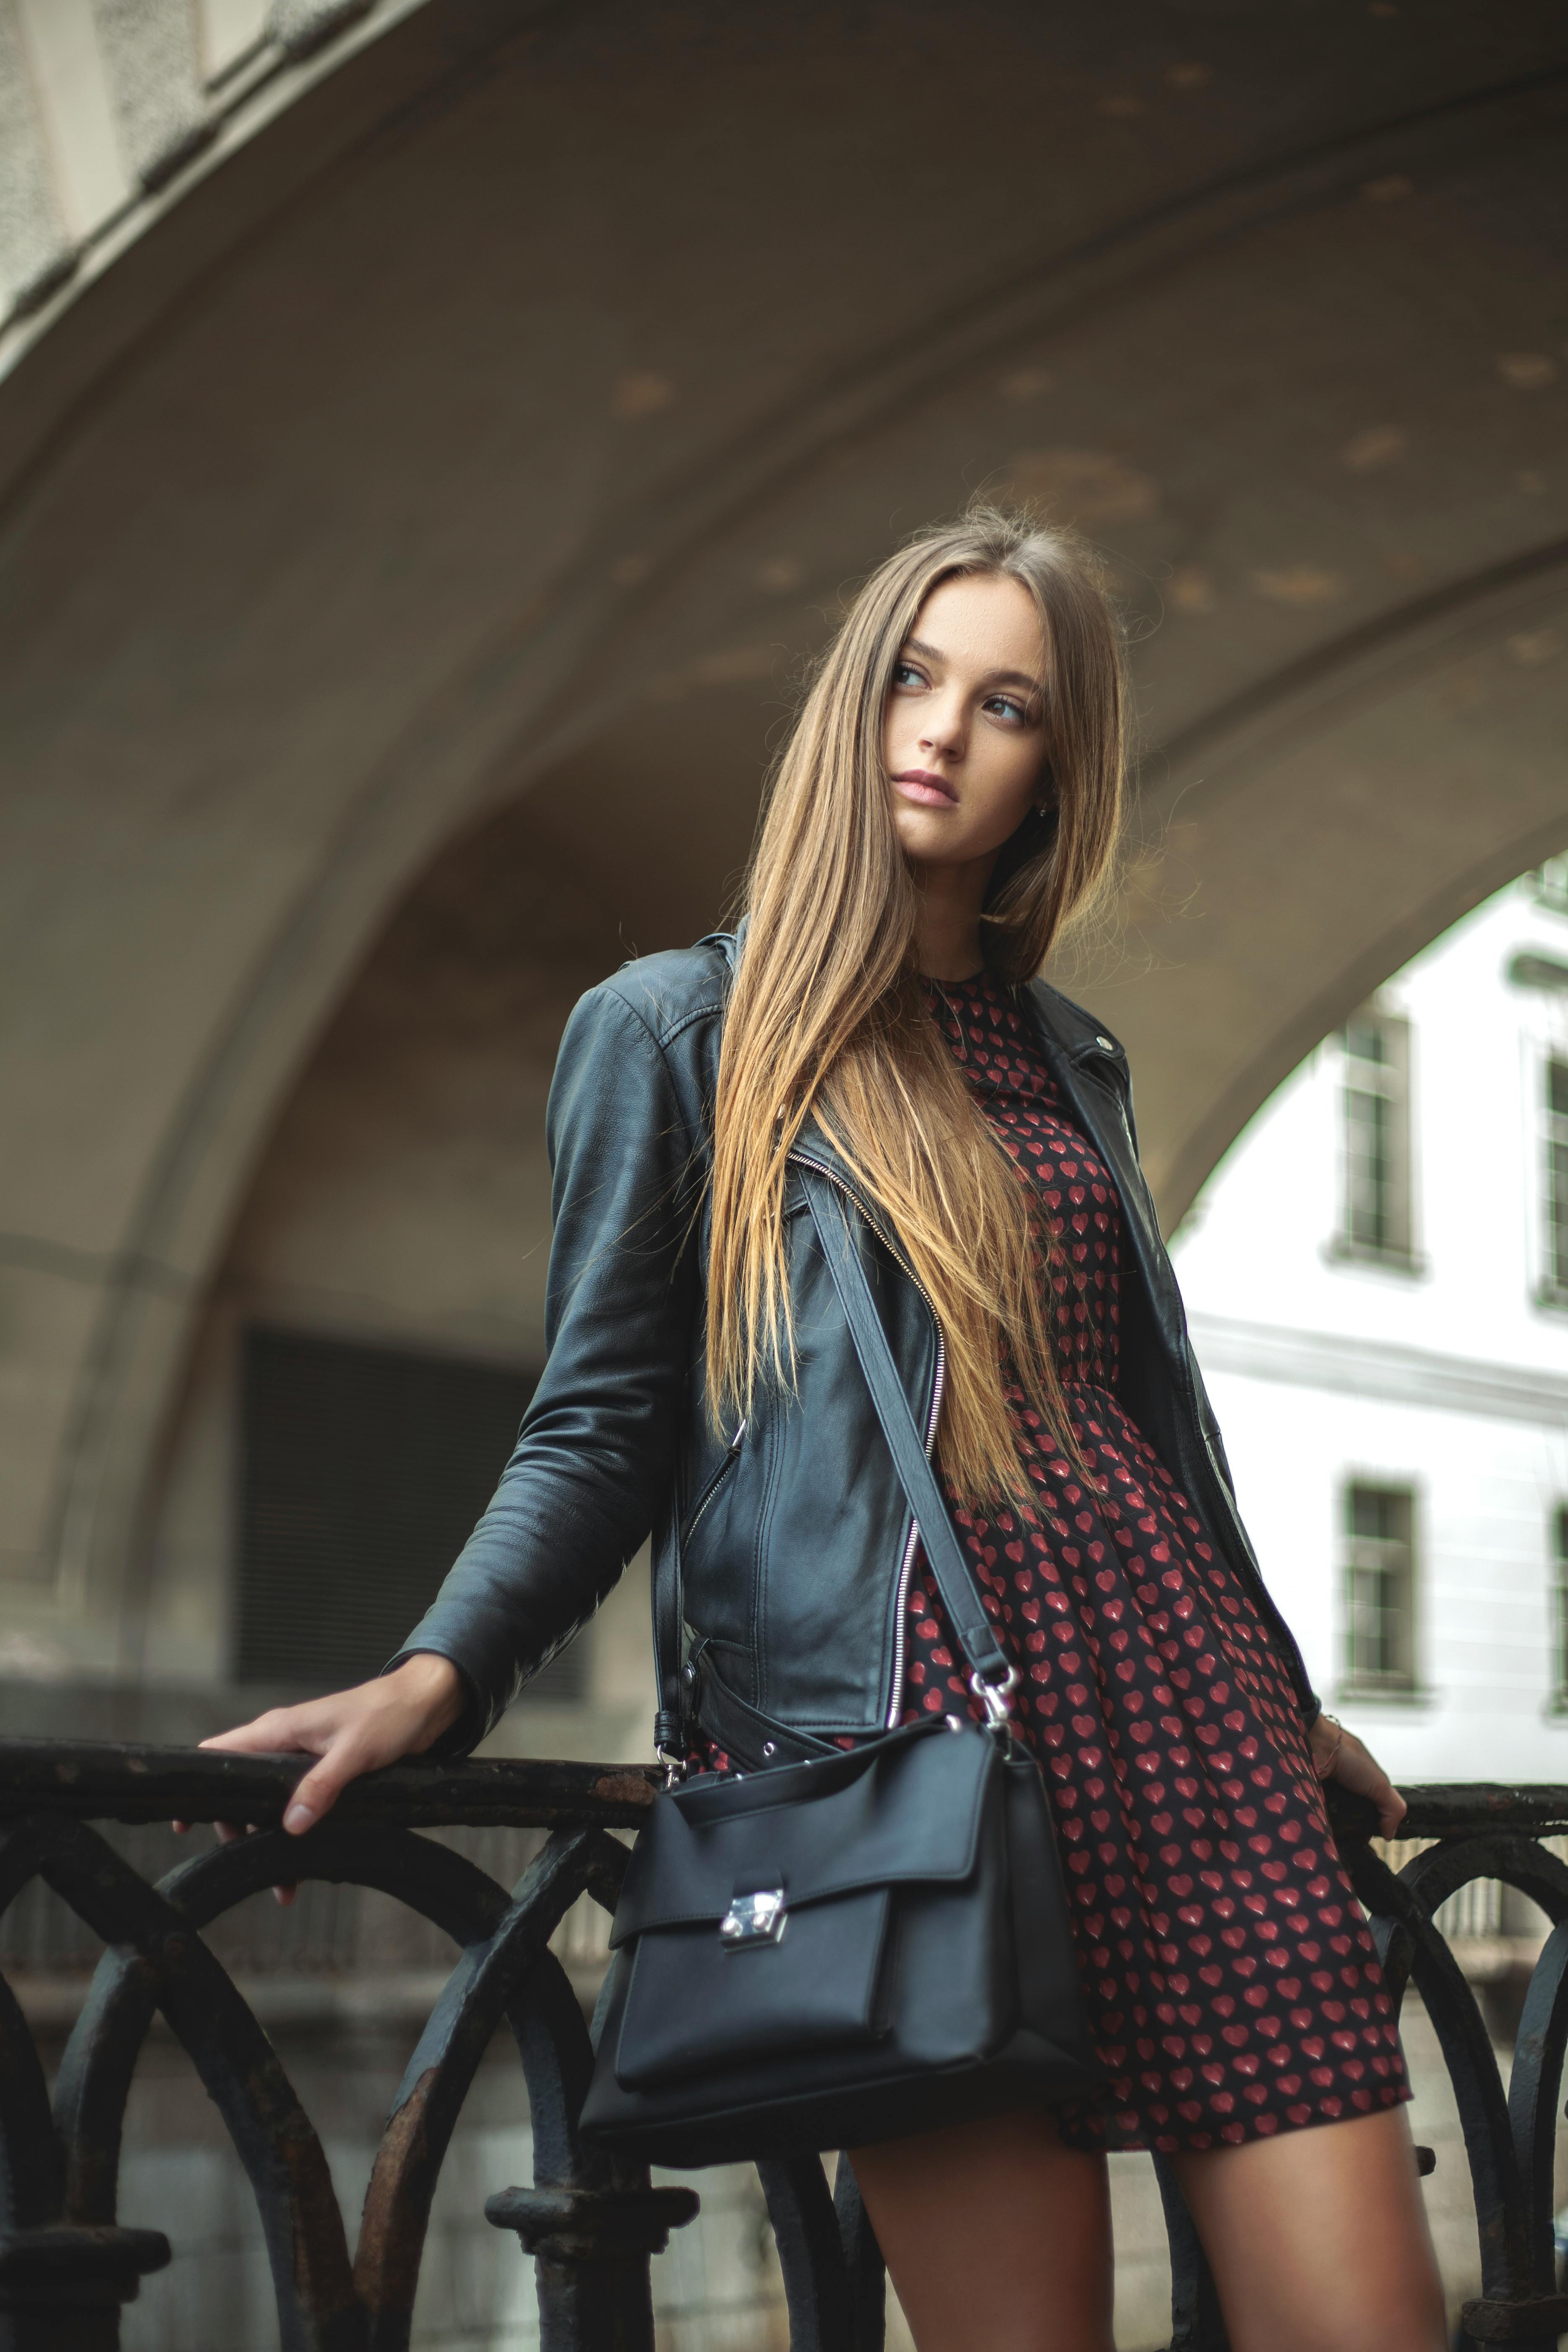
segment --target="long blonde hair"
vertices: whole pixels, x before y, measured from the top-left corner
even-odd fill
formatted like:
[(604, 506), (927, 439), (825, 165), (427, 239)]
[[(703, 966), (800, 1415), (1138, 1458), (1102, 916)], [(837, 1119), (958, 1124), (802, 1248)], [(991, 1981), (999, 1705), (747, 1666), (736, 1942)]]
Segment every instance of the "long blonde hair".
[(715, 1104), (707, 1356), (708, 1401), (716, 1418), (749, 1408), (758, 1379), (793, 1379), (794, 1344), (784, 1255), (785, 1161), (809, 1114), (839, 1153), (931, 1302), (946, 1340), (948, 1370), (938, 1459), (961, 1493), (979, 1501), (1018, 1490), (1020, 1476), (1003, 1391), (1003, 1347), (1048, 1429), (1070, 1444), (1025, 1186), (980, 1114), (924, 1003), (914, 953), (919, 889), (897, 838), (881, 746), (891, 671), (925, 600), (942, 581), (965, 574), (1016, 580), (1037, 602), (1049, 650), (1046, 771), (1055, 808), (1026, 819), (1000, 855), (982, 923), (988, 968), (1010, 984), (1033, 977), (1063, 929), (1102, 893), (1114, 856), (1121, 812), (1126, 701), (1121, 635), (1096, 559), (1074, 535), (1025, 515), (975, 506), (955, 523), (921, 532), (868, 577), (822, 660), (774, 772), (744, 892), (748, 925), (725, 1024)]

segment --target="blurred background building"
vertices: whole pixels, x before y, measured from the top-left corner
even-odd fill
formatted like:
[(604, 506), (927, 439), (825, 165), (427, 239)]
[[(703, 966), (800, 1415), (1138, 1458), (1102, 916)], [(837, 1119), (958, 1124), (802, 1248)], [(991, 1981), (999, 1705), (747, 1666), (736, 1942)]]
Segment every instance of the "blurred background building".
[[(538, 1367), (548, 1222), (541, 1106), (566, 1008), (626, 954), (689, 940), (719, 916), (745, 856), (768, 755), (845, 588), (903, 532), (986, 486), (1034, 497), (1106, 550), (1135, 635), (1141, 790), (1118, 938), (1062, 971), (1131, 1047), (1147, 1164), (1172, 1228), (1276, 1087), (1313, 1057), (1219, 1179), (1181, 1248), (1248, 1507), (1317, 1670), (1403, 1769), (1558, 1772), (1548, 1596), (1563, 1498), (1561, 1338), (1541, 1188), (1558, 1129), (1554, 984), (1508, 971), (1568, 960), (1561, 918), (1514, 897), (1424, 964), (1410, 960), (1568, 841), (1568, 269), (1563, 159), (1568, 28), (1552, 0), (1123, 0), (1092, 10), (1014, 0), (736, 11), (705, 0), (0, 0), (0, 1699), (7, 1729), (181, 1738), (378, 1664), (439, 1575), (486, 1492)], [(438, 1952), (317, 1889), (285, 1918), (237, 1922), (232, 1955), (353, 2177)], [(129, 2315), (127, 2341), (196, 2352), (231, 2300), (242, 2212), (175, 2054), (153, 2053), (137, 2118), (129, 2210), (157, 2166), (185, 2167), (194, 2244)], [(511, 1751), (628, 1755), (646, 1747), (646, 1601), (636, 1572), (498, 1735)], [(521, 2110), (498, 2073), (450, 2170), (451, 2263), (428, 2273), (425, 2342), (498, 2347), (528, 2324), (518, 2258), (474, 2221)], [(680, 2348), (761, 2342), (773, 2290), (755, 2201), (738, 2178), (668, 2298)], [(40, 1904), (5, 1929), (36, 2017), (68, 2013), (82, 1953)], [(1153, 2268), (1129, 2234), (1125, 2342), (1159, 2341)], [(1322, 1449), (1279, 1485), (1287, 1423)]]
[(1568, 913), (1563, 859), (1500, 894), (1394, 975), (1305, 1061), (1250, 1126), (1189, 1212), (1173, 1248), (1247, 1520), (1318, 1687), (1401, 1780), (1559, 1781), (1568, 1762)]

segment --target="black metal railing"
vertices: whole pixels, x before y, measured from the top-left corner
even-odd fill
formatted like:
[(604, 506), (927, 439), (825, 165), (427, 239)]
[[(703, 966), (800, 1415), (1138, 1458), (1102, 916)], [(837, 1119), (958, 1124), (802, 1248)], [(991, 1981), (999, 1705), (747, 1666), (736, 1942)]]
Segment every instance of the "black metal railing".
[[(15, 1994), (0, 1976), (0, 2352), (110, 2352), (140, 2278), (171, 2260), (167, 2237), (117, 2223), (117, 2186), (124, 2105), (142, 2043), (160, 2011), (217, 2107), (254, 2191), (271, 2263), (283, 2352), (399, 2352), (407, 2343), (431, 2198), (466, 2095), (492, 2035), (504, 2021), (517, 2041), (531, 2114), (535, 2179), (490, 2196), (485, 2216), (534, 2256), (544, 2352), (652, 2352), (648, 2258), (698, 2211), (697, 2195), (584, 2147), (575, 2129), (592, 2057), (581, 2003), (550, 1939), (584, 1894), (612, 1909), (635, 1830), (658, 1787), (652, 1768), (536, 1762), (407, 1763), (354, 1783), (327, 1822), (299, 1841), (277, 1828), (299, 1761), (90, 1743), (0, 1742), (0, 1913), (41, 1881), (105, 1947), (63, 2053), (51, 2102), (42, 2062)], [(1482, 2294), (1463, 2308), (1465, 2340), (1551, 2351), (1568, 2319), (1554, 2250), (1552, 2160), (1568, 2017), (1568, 1868), (1542, 1841), (1568, 1828), (1568, 1788), (1418, 1788), (1405, 1833), (1435, 1841), (1394, 1874), (1374, 1849), (1363, 1809), (1335, 1804), (1340, 1845), (1373, 1926), (1395, 2002), (1414, 1984), (1436, 2030), (1458, 2103), (1478, 2215)], [(397, 2092), (374, 2164), (353, 2255), (321, 2144), (271, 2044), (204, 1932), (277, 1879), (380, 1889), (461, 1947)], [(816, 2158), (759, 2168), (782, 2268), (794, 2352), (879, 2352), (883, 2341), (883, 2266), (847, 2164), (829, 2178)], [(1552, 1924), (1525, 1995), (1506, 2090), (1480, 2009), (1433, 1916), (1459, 1888), (1476, 1880), (1502, 1881), (1535, 1901)], [(1212, 2285), (1179, 2195), (1163, 2175), (1173, 2263), (1173, 2352), (1224, 2352), (1226, 2339)], [(205, 1853), (151, 1885), (98, 1824), (143, 1824), (171, 1819), (257, 1822), (258, 1834)], [(511, 1891), (429, 1832), (460, 1824), (542, 1832), (543, 1841)]]

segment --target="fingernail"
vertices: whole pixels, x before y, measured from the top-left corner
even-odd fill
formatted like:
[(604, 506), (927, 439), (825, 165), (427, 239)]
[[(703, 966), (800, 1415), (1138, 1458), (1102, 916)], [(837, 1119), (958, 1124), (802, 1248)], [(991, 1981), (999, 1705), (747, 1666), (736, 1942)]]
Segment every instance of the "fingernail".
[(293, 1803), (287, 1810), (283, 1819), (283, 1825), (289, 1832), (300, 1833), (313, 1826), (316, 1817), (310, 1808), (301, 1803)]

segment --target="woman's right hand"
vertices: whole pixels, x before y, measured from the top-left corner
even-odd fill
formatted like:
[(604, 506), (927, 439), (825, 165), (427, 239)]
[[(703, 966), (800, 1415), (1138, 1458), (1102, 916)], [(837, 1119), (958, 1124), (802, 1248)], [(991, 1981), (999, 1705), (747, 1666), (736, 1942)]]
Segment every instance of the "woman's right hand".
[[(366, 1772), (426, 1750), (459, 1717), (466, 1701), (466, 1686), (452, 1662), (435, 1653), (418, 1653), (385, 1676), (319, 1699), (268, 1711), (250, 1722), (200, 1742), (202, 1748), (241, 1753), (300, 1753), (319, 1759), (296, 1786), (282, 1819), (285, 1831), (302, 1836), (328, 1812), (350, 1781)], [(219, 1838), (231, 1839), (242, 1833), (236, 1824), (216, 1823)]]

